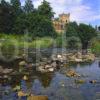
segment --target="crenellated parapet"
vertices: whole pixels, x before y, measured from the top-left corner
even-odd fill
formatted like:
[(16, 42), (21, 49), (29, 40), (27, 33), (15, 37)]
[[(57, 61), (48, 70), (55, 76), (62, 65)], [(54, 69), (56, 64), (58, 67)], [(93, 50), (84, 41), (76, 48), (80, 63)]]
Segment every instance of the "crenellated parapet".
[(60, 14), (59, 17), (59, 18), (53, 20), (53, 24), (56, 31), (56, 32), (61, 33), (63, 33), (65, 29), (65, 25), (70, 22), (70, 13), (66, 14), (62, 13), (64, 14)]

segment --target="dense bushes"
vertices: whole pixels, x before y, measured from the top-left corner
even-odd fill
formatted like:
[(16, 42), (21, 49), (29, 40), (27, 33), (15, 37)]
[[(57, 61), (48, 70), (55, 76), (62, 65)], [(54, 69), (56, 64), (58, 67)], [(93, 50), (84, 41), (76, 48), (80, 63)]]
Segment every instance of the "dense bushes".
[(52, 18), (54, 15), (54, 11), (53, 13), (52, 9), (50, 5), (47, 1), (43, 0), (43, 1), (39, 7), (37, 8), (39, 9), (35, 9), (33, 3), (32, 5), (32, 0), (27, 0), (25, 1), (25, 5), (22, 7), (21, 8), (21, 4), (20, 0), (11, 0), (10, 4), (9, 2), (8, 4), (5, 0), (1, 0), (0, 7), (0, 33), (10, 34), (14, 33), (19, 34), (25, 34), (25, 30), (29, 30), (28, 31), (34, 38), (37, 37), (54, 36), (56, 35), (56, 33), (53, 27)]

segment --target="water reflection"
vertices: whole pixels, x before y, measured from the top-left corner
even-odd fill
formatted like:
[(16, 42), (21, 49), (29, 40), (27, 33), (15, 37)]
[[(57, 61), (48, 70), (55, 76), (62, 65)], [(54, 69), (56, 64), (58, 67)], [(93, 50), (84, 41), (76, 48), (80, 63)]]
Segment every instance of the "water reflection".
[[(72, 68), (77, 72), (80, 74), (86, 75), (86, 77), (80, 77), (86, 81), (86, 82), (82, 84), (76, 84), (75, 82), (75, 78), (72, 78), (66, 77), (65, 73), (63, 73), (64, 70), (66, 73), (67, 68), (68, 67), (66, 67), (60, 71), (58, 71), (54, 73), (50, 73), (42, 74), (37, 72), (33, 73), (32, 74), (28, 76), (28, 80), (27, 81), (23, 80), (23, 75), (15, 76), (12, 77), (13, 80), (9, 83), (4, 84), (0, 85), (0, 100), (18, 100), (17, 91), (14, 91), (13, 88), (17, 86), (20, 86), (22, 91), (30, 93), (36, 95), (47, 95), (49, 98), (49, 100), (96, 100), (97, 97), (96, 96), (100, 91), (100, 83), (94, 84), (89, 83), (89, 81), (94, 79), (98, 81), (99, 83), (100, 77), (100, 67), (98, 65), (98, 61), (93, 62), (95, 63), (82, 65), (80, 64), (75, 66), (75, 65), (70, 68)], [(21, 99), (21, 100), (25, 100), (28, 98), (26, 97), (22, 98)], [(62, 71), (62, 74), (61, 72)]]

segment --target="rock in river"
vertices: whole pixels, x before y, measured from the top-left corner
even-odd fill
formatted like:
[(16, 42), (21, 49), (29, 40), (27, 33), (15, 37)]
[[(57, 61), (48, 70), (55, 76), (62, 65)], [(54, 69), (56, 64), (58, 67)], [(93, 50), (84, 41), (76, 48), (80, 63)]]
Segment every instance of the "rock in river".
[(66, 75), (69, 77), (80, 77), (80, 75), (76, 72), (74, 70), (70, 70), (66, 72)]
[(27, 63), (25, 61), (21, 61), (20, 63), (19, 61), (19, 66), (25, 66)]

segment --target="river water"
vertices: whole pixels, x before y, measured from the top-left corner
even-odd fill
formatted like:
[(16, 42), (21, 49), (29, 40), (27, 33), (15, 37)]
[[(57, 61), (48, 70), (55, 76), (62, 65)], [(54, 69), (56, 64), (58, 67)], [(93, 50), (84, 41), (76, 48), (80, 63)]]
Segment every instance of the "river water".
[[(49, 99), (50, 100), (100, 100), (100, 71), (99, 60), (97, 60), (91, 63), (83, 64), (71, 64), (70, 66), (66, 65), (66, 66), (59, 69), (52, 73), (47, 73), (43, 74), (35, 71), (32, 71), (30, 75), (26, 75), (28, 76), (28, 80), (27, 81), (23, 80), (23, 75), (17, 75), (13, 76), (9, 83), (6, 80), (4, 84), (0, 84), (0, 100), (19, 100), (17, 94), (19, 92), (13, 90), (16, 86), (20, 86), (22, 91), (30, 93), (36, 95), (47, 95)], [(70, 70), (69, 69), (74, 70), (79, 74), (82, 76), (78, 78), (75, 77), (73, 78), (71, 77), (67, 77), (66, 75), (66, 71)], [(17, 68), (18, 64), (18, 62), (10, 62), (4, 63), (6, 62), (0, 62), (0, 66), (1, 65), (5, 67), (13, 67)], [(41, 54), (45, 55), (46, 57), (50, 57), (53, 51), (51, 49), (47, 50), (48, 49), (44, 50), (44, 48)], [(33, 60), (35, 55), (35, 52), (33, 51), (29, 53), (29, 56), (31, 56), (33, 63), (36, 60)], [(84, 80), (84, 83), (79, 84), (74, 81), (77, 80)], [(94, 84), (90, 83), (91, 80), (96, 80), (96, 83)], [(22, 97), (21, 100), (27, 100), (27, 97)], [(59, 53), (60, 50), (56, 51)]]
[[(18, 100), (17, 92), (15, 91), (13, 91), (13, 89), (16, 85), (21, 87), (21, 91), (22, 90), (26, 92), (30, 92), (31, 94), (38, 95), (47, 95), (49, 99), (50, 100), (100, 100), (100, 67), (98, 63), (98, 60), (96, 60), (96, 61), (90, 64), (80, 64), (72, 65), (69, 67), (65, 67), (58, 70), (53, 73), (49, 73), (43, 74), (37, 72), (33, 72), (29, 78), (29, 80), (27, 81), (23, 80), (22, 77), (16, 76), (12, 81), (11, 83), (7, 83), (2, 85), (0, 83), (0, 100)], [(75, 71), (81, 75), (81, 77), (80, 78), (75, 78), (67, 77), (65, 73), (68, 69), (74, 69)], [(75, 80), (78, 79), (84, 80), (86, 81), (82, 84), (75, 83)], [(96, 80), (96, 83), (94, 84), (90, 83), (91, 80)], [(26, 98), (22, 98), (22, 100), (26, 100)]]

